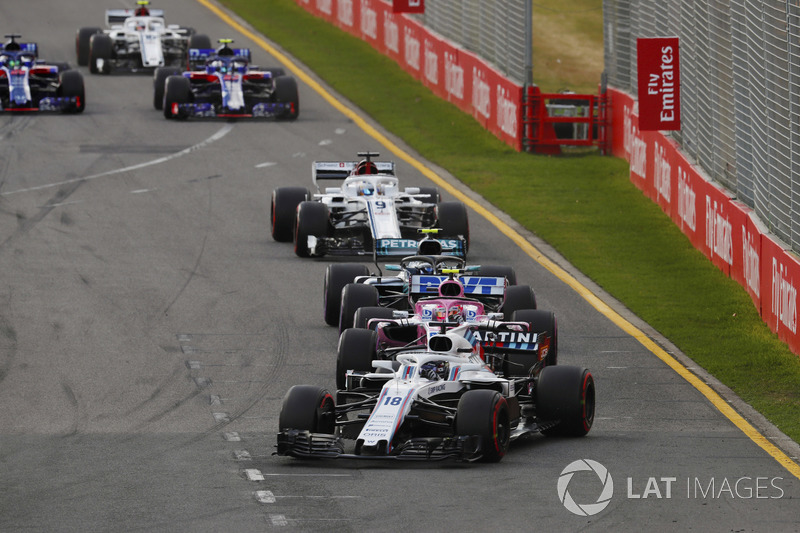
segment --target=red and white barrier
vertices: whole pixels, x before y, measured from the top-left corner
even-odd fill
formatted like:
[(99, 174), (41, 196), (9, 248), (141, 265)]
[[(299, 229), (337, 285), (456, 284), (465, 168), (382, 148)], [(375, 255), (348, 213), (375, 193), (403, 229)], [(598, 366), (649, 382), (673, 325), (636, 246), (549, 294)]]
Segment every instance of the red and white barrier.
[(486, 129), (517, 150), (522, 150), (522, 86), (512, 82), (475, 55), (431, 32), (408, 16), (394, 13), (392, 2), (379, 0), (296, 0), (299, 5), (311, 13), (362, 39), (378, 51), (394, 60), (405, 70), (429, 88), (435, 94), (475, 117)]
[(672, 139), (657, 131), (640, 132), (637, 103), (631, 96), (615, 89), (609, 89), (611, 113), (611, 153), (629, 161), (631, 181), (670, 216), (697, 249), (701, 250), (715, 265), (744, 287), (764, 320), (794, 352), (800, 354), (800, 337), (798, 333), (797, 294), (800, 283), (800, 262), (771, 236), (749, 208), (732, 198), (726, 190), (713, 182), (689, 162)]

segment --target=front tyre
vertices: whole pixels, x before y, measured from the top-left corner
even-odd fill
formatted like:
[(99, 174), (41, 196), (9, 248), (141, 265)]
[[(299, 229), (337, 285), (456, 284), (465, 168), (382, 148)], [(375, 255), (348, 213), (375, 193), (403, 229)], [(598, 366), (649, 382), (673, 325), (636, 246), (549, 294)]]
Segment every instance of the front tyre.
[(497, 391), (485, 389), (477, 389), (465, 392), (461, 397), (458, 403), (455, 425), (455, 434), (461, 436), (471, 436), (476, 435), (481, 437), (482, 461), (489, 462), (499, 462), (506, 454), (510, 444), (511, 431), (508, 405), (506, 399)]
[(102, 32), (91, 35), (89, 42), (89, 54), (88, 63), (91, 74), (110, 74), (111, 70), (111, 60), (113, 56), (113, 44), (110, 37)]
[(57, 92), (59, 96), (75, 98), (75, 106), (65, 111), (68, 112), (80, 113), (84, 111), (85, 107), (85, 96), (84, 81), (80, 72), (76, 70), (67, 70), (59, 74), (59, 84)]
[(312, 236), (318, 238), (328, 237), (330, 225), (328, 209), (326, 205), (320, 202), (310, 201), (303, 201), (298, 205), (297, 210), (295, 229), (295, 252), (297, 256), (305, 258), (310, 256), (310, 251), (308, 245), (308, 237)]
[(155, 110), (162, 110), (164, 105), (164, 98), (166, 81), (168, 77), (181, 74), (181, 70), (175, 67), (157, 67), (154, 72), (154, 98), (153, 102)]
[(289, 104), (290, 108), (285, 114), (278, 116), (279, 119), (290, 120), (294, 120), (298, 118), (300, 109), (298, 89), (296, 80), (290, 76), (277, 76), (274, 81), (274, 97), (277, 102)]
[(333, 396), (325, 389), (310, 385), (295, 385), (289, 389), (283, 400), (279, 418), (279, 431), (293, 429), (315, 433), (333, 434), (335, 430), (335, 404)]
[(468, 251), (470, 239), (468, 217), (466, 206), (462, 202), (454, 201), (448, 201), (437, 204), (436, 209), (437, 226), (442, 230), (437, 238), (441, 239), (446, 238), (454, 238), (463, 237), (465, 244), (465, 253)]
[(190, 102), (192, 97), (190, 80), (180, 75), (174, 75), (166, 78), (164, 95), (163, 112), (166, 119), (181, 118), (179, 106)]
[(378, 307), (380, 297), (377, 288), (371, 285), (356, 283), (349, 283), (343, 289), (341, 295), (341, 304), (339, 324), (339, 330), (341, 335), (345, 330), (354, 326), (355, 314), (358, 309), (362, 307)]

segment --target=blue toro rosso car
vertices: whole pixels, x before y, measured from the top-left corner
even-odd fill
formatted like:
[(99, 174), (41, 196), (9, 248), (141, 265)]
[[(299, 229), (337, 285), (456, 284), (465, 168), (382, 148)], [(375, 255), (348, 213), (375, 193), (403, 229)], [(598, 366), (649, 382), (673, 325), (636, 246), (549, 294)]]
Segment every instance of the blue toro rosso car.
[(83, 79), (79, 71), (71, 70), (66, 63), (49, 63), (38, 58), (38, 48), (36, 43), (16, 42), (20, 35), (13, 34), (4, 36), (9, 40), (0, 47), (0, 112), (25, 112), (54, 111), (79, 113), (83, 111), (85, 106), (85, 95)]
[(164, 67), (156, 69), (154, 76), (154, 107), (163, 111), (166, 118), (184, 119), (194, 117), (257, 118), (296, 119), (299, 114), (299, 100), (296, 80), (279, 68), (263, 69), (251, 65), (251, 52), (247, 48), (230, 48), (231, 39), (219, 40), (222, 46), (217, 49), (190, 49), (188, 53), (189, 71), (183, 72), (176, 68)]

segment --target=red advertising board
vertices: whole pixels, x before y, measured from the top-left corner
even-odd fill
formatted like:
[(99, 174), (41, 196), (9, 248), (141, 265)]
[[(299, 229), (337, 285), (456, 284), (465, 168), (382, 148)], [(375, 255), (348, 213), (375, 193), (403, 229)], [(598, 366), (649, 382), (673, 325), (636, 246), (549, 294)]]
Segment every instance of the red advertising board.
[(392, 0), (392, 11), (395, 13), (424, 13), (425, 9), (424, 0)]
[(668, 130), (680, 130), (680, 70), (679, 39), (675, 37), (662, 37), (660, 38), (637, 38), (637, 60), (639, 111), (639, 128), (643, 131)]

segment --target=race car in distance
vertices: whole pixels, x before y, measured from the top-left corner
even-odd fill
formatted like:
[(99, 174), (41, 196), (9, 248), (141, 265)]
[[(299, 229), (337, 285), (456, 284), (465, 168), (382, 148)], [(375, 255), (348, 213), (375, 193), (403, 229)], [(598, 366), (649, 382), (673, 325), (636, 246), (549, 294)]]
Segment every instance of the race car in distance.
[(183, 119), (193, 117), (271, 118), (293, 120), (299, 116), (299, 98), (296, 80), (279, 68), (261, 70), (250, 64), (251, 52), (245, 48), (233, 48), (229, 46), (233, 41), (229, 39), (220, 39), (220, 48), (189, 49), (188, 54), (190, 71), (185, 72), (169, 67), (157, 68), (154, 75), (154, 108), (163, 110), (165, 117)]
[[(380, 154), (372, 152), (359, 152), (360, 161), (313, 162), (313, 184), (318, 192), (312, 195), (305, 187), (281, 187), (273, 191), (271, 208), (272, 236), (276, 241), (288, 241), (294, 238), (295, 252), (299, 257), (342, 255), (406, 256), (415, 253), (418, 245), (416, 234), (420, 228), (440, 227), (439, 239), (445, 254), (466, 257), (469, 243), (469, 228), (466, 207), (462, 202), (441, 202), (437, 188), (408, 187), (401, 191), (395, 172), (395, 163), (388, 161), (374, 161)], [(323, 180), (337, 180), (342, 182), (339, 187), (327, 187), (321, 192), (319, 183)]]
[(141, 0), (138, 9), (106, 9), (106, 21), (107, 29), (96, 27), (85, 27), (78, 30), (76, 37), (76, 51), (78, 66), (88, 66), (92, 74), (108, 74), (115, 70), (122, 70), (130, 72), (147, 71), (163, 66), (181, 66), (186, 64), (186, 54), (190, 46), (201, 47), (211, 47), (207, 36), (195, 36), (193, 29), (165, 23), (164, 10), (147, 8), (149, 2)]
[(0, 112), (24, 112), (55, 111), (79, 113), (85, 109), (85, 95), (83, 78), (79, 71), (69, 69), (67, 63), (49, 63), (38, 58), (38, 47), (36, 43), (16, 41), (21, 35), (12, 34), (4, 36), (9, 40), (0, 48)]
[[(494, 370), (503, 372), (504, 377), (526, 376), (538, 365), (556, 365), (558, 355), (558, 333), (555, 315), (550, 311), (537, 309), (532, 289), (523, 285), (510, 286), (504, 291), (504, 278), (479, 278), (478, 284), (465, 284), (457, 269), (442, 271), (448, 275), (443, 281), (432, 275), (411, 276), (412, 293), (425, 294), (431, 288), (434, 295), (421, 297), (414, 302), (413, 312), (377, 307), (360, 307), (354, 312), (352, 327), (341, 332), (337, 356), (336, 373), (337, 387), (343, 388), (346, 370), (368, 371), (371, 360), (385, 358), (394, 349), (429, 345), (429, 340), (436, 334), (451, 333), (460, 335), (479, 348), (479, 353)], [(477, 291), (488, 295), (493, 292), (493, 302), (476, 298)], [(473, 290), (467, 295), (465, 288), (487, 287), (487, 292)]]
[(438, 234), (439, 228), (419, 230), (427, 236), (418, 243), (417, 255), (402, 258), (399, 264), (385, 264), (384, 269), (395, 274), (384, 276), (376, 262), (379, 272), (375, 274), (370, 273), (368, 267), (361, 263), (332, 263), (326, 269), (323, 291), (324, 295), (323, 311), (326, 323), (333, 326), (338, 325), (341, 331), (353, 326), (355, 312), (362, 307), (380, 307), (402, 310), (413, 310), (415, 301), (420, 298), (436, 295), (439, 285), (450, 277), (446, 273), (456, 271), (465, 293), (481, 302), (487, 310), (498, 311), (505, 303), (508, 308), (536, 308), (535, 294), (529, 286), (516, 286), (516, 275), (513, 268), (499, 265), (466, 265), (464, 258), (442, 255), (441, 242), (429, 236)]
[(575, 366), (534, 366), (528, 375), (510, 379), (493, 372), (480, 357), (476, 346), (460, 335), (448, 332), (432, 336), (428, 347), (406, 347), (396, 350), (390, 360), (374, 360), (369, 371), (348, 371), (343, 388), (334, 396), (320, 386), (296, 385), (288, 390), (281, 406), (276, 454), (301, 458), (336, 458), (433, 460), (451, 458), (458, 460), (496, 462), (504, 457), (512, 440), (530, 433), (565, 436), (585, 436), (592, 428), (595, 408), (595, 383), (588, 369)]

